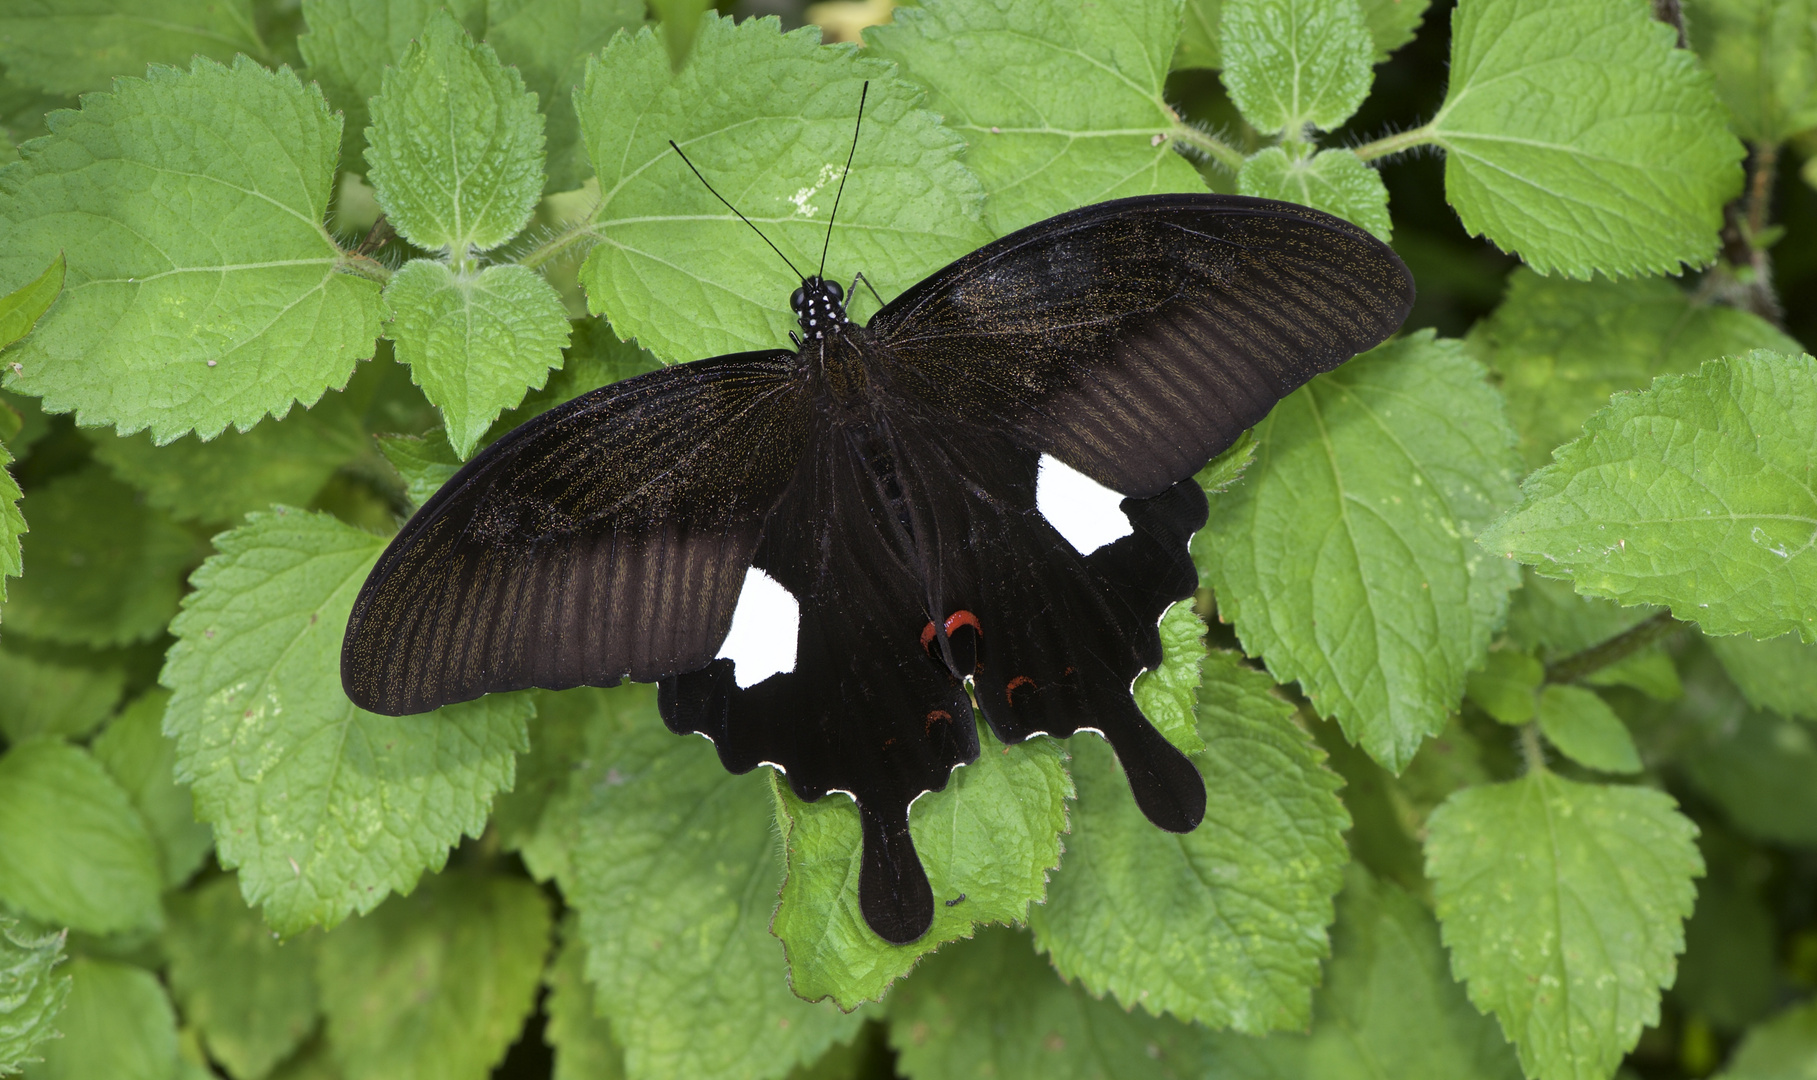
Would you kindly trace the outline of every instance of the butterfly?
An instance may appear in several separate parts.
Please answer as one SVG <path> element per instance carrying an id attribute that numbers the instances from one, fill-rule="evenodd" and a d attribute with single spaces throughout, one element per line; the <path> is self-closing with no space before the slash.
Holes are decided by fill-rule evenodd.
<path id="1" fill-rule="evenodd" d="M 794 346 L 695 360 L 608 385 L 526 421 L 474 457 L 403 526 L 359 591 L 343 641 L 342 685 L 359 707 L 397 716 L 501 691 L 656 681 L 667 727 L 708 736 L 733 774 L 772 764 L 805 801 L 839 790 L 854 799 L 862 821 L 859 909 L 885 941 L 911 943 L 930 928 L 935 902 L 909 833 L 909 804 L 980 753 L 973 704 L 1002 743 L 1094 730 L 1110 741 L 1142 812 L 1163 830 L 1190 832 L 1205 814 L 1201 774 L 1135 707 L 1131 683 L 1162 660 L 1158 618 L 1198 585 L 1186 545 L 1209 511 L 1193 475 L 1299 385 L 1387 338 L 1402 324 L 1415 295 L 1410 274 L 1388 246 L 1345 220 L 1290 203 L 1208 193 L 1131 197 L 1064 212 L 982 246 L 883 304 L 866 326 L 848 320 L 843 288 L 819 271 L 793 292 Z M 750 567 L 779 582 L 799 603 L 795 668 L 743 687 L 721 650 Z M 1037 474 L 1045 454 L 1122 494 L 1129 533 L 1087 554 L 1076 550 L 1037 510 Z"/>

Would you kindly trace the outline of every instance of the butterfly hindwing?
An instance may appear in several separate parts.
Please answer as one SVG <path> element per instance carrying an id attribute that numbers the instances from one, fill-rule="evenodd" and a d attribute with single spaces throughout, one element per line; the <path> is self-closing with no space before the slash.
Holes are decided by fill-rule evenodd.
<path id="1" fill-rule="evenodd" d="M 1219 195 L 1155 195 L 1103 203 L 1058 215 L 984 246 L 907 290 L 877 313 L 869 327 L 895 358 L 901 387 L 958 421 L 995 427 L 1129 496 L 1156 496 L 1226 447 L 1294 388 L 1386 338 L 1400 325 L 1413 301 L 1413 281 L 1393 251 L 1362 230 L 1324 213 L 1285 203 Z"/>
<path id="2" fill-rule="evenodd" d="M 808 425 L 793 353 L 774 351 L 734 355 L 645 374 L 583 395 L 513 430 L 468 463 L 416 514 L 386 549 L 355 602 L 342 650 L 342 684 L 357 705 L 391 715 L 419 712 L 493 691 L 613 684 L 625 677 L 646 681 L 705 665 L 724 639 L 762 525 L 794 471 Z"/>

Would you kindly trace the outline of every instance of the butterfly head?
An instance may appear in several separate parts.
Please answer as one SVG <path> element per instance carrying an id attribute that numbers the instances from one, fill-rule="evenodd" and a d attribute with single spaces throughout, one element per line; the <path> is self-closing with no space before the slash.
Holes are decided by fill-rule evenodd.
<path id="1" fill-rule="evenodd" d="M 839 283 L 816 276 L 807 278 L 791 296 L 790 305 L 796 315 L 806 340 L 821 339 L 848 321 L 843 300 L 843 291 Z"/>

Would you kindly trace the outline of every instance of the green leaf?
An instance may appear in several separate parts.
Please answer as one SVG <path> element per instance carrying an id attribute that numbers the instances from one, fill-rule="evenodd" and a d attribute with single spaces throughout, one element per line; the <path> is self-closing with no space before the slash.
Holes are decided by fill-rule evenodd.
<path id="1" fill-rule="evenodd" d="M 1727 832 L 1705 829 L 1700 845 L 1710 870 L 1699 886 L 1696 908 L 1685 929 L 1686 947 L 1671 994 L 1683 1011 L 1706 1019 L 1713 1027 L 1726 1032 L 1736 1031 L 1770 1013 L 1778 997 L 1779 932 L 1774 913 L 1762 896 L 1760 888 L 1772 865 L 1760 850 L 1731 837 Z"/>
<path id="2" fill-rule="evenodd" d="M 42 274 L 0 299 L 0 348 L 11 344 L 28 334 L 61 291 L 66 273 L 66 258 L 60 252 Z M 0 16 L 0 25 L 4 24 L 4 18 Z"/>
<path id="3" fill-rule="evenodd" d="M 197 551 L 194 539 L 159 512 L 139 503 L 131 490 L 93 467 L 59 477 L 32 494 L 35 526 L 22 543 L 24 558 L 33 570 L 14 587 L 3 616 L 9 629 L 24 635 L 57 642 L 101 647 L 132 643 L 157 636 L 175 612 L 181 585 L 180 574 Z"/>
<path id="4" fill-rule="evenodd" d="M 708 14 L 689 63 L 676 74 L 659 39 L 649 31 L 618 37 L 590 65 L 577 104 L 603 195 L 591 228 L 598 240 L 579 273 L 592 311 L 608 313 L 615 333 L 634 339 L 666 362 L 780 345 L 797 323 L 786 302 L 793 280 L 770 250 L 702 185 L 667 145 L 671 138 L 798 267 L 816 266 L 852 140 L 861 84 L 870 81 L 861 143 L 830 244 L 829 276 L 844 278 L 859 267 L 884 297 L 893 295 L 988 239 L 977 221 L 980 187 L 959 162 L 960 138 L 917 104 L 922 93 L 886 63 L 845 48 L 819 48 L 813 27 L 782 36 L 765 20 L 733 21 Z"/>
<path id="5" fill-rule="evenodd" d="M 862 835 L 856 809 L 847 798 L 830 796 L 813 803 L 802 802 L 774 772 L 770 779 L 786 856 L 786 879 L 770 930 L 784 942 L 794 993 L 809 1001 L 829 997 L 843 1009 L 878 998 L 924 956 L 949 941 L 970 936 L 978 923 L 1021 923 L 1030 917 L 1030 904 L 1046 898 L 1048 875 L 1060 862 L 1067 817 L 1064 801 L 1073 793 L 1059 742 L 1044 738 L 1005 748 L 979 723 L 979 759 L 955 771 L 946 789 L 917 798 L 910 811 L 911 835 L 938 904 L 931 930 L 913 943 L 897 946 L 884 941 L 863 921 L 857 897 Z"/>
<path id="6" fill-rule="evenodd" d="M 69 973 L 52 971 L 64 958 L 65 931 L 37 934 L 19 929 L 17 921 L 0 917 L 0 1073 L 18 1072 L 27 1062 L 39 1062 L 44 1042 L 59 1037 L 56 1024 L 72 986 Z"/>
<path id="7" fill-rule="evenodd" d="M 1483 235 L 1542 273 L 1586 279 L 1595 271 L 1614 276 L 1679 272 L 1681 265 L 1699 266 L 1715 258 L 1723 204 L 1740 190 L 1742 147 L 1729 132 L 1710 79 L 1647 5 L 1583 0 L 1465 0 L 1454 12 L 1448 97 L 1426 130 L 1446 152 L 1446 195 L 1470 233 Z"/>
<path id="8" fill-rule="evenodd" d="M 1466 671 L 1480 663 L 1518 574 L 1512 564 L 1485 556 L 1473 536 L 1515 499 L 1513 441 L 1498 398 L 1459 343 L 1424 332 L 1386 344 L 1301 388 L 1275 408 L 1256 430 L 1261 449 L 1244 479 L 1214 501 L 1209 524 L 1192 542 L 1201 577 L 1217 594 L 1221 618 L 1234 622 L 1246 652 L 1263 658 L 1278 681 L 1298 680 L 1320 713 L 1337 718 L 1347 735 L 1393 772 L 1407 764 L 1425 736 L 1440 731 L 1462 695 Z"/>
<path id="9" fill-rule="evenodd" d="M 1642 764 L 1632 738 L 1622 721 L 1594 690 L 1570 685 L 1549 685 L 1539 697 L 1537 721 L 1546 738 L 1565 756 L 1589 769 L 1618 774 L 1633 774 L 1641 771 Z"/>
<path id="10" fill-rule="evenodd" d="M 70 95 L 107 88 L 114 76 L 140 76 L 149 64 L 184 64 L 197 54 L 227 63 L 239 52 L 262 58 L 268 55 L 258 33 L 251 0 L 85 0 L 79 3 L 55 0 L 13 0 L 0 15 L 0 63 L 6 64 L 8 79 L 55 94 Z"/>
<path id="11" fill-rule="evenodd" d="M 474 42 L 446 10 L 435 13 L 397 66 L 384 71 L 381 92 L 369 102 L 373 124 L 367 134 L 368 177 L 392 226 L 415 246 L 466 260 L 470 251 L 488 251 L 511 239 L 527 224 L 543 189 L 543 125 L 535 97 L 527 93 L 517 70 L 503 67 L 492 47 Z"/>
<path id="12" fill-rule="evenodd" d="M 156 927 L 162 922 L 157 899 L 162 886 L 156 847 L 127 795 L 86 750 L 56 740 L 41 739 L 17 744 L 0 757 L 0 901 L 40 921 L 95 934 Z"/>
<path id="13" fill-rule="evenodd" d="M 1671 657 L 1660 647 L 1655 646 L 1631 654 L 1583 677 L 1581 681 L 1587 685 L 1599 687 L 1625 686 L 1636 690 L 1658 701 L 1674 701 L 1683 695 L 1683 689 Z"/>
<path id="14" fill-rule="evenodd" d="M 1719 1080 L 1804 1080 L 1817 1075 L 1817 999 L 1787 1008 L 1766 1022 L 1749 1031 L 1727 1069 L 1719 1074 Z"/>
<path id="15" fill-rule="evenodd" d="M 531 724 L 531 751 L 518 761 L 516 784 L 496 801 L 493 822 L 502 843 L 518 852 L 535 880 L 573 883 L 570 855 L 578 834 L 590 763 L 638 727 L 659 722 L 651 687 L 626 687 L 607 690 L 583 687 L 561 692 L 539 691 L 534 695 L 539 709 Z"/>
<path id="16" fill-rule="evenodd" d="M 1143 672 L 1132 686 L 1133 697 L 1145 716 L 1169 742 L 1189 755 L 1200 753 L 1206 747 L 1198 729 L 1195 712 L 1207 648 L 1204 642 L 1206 629 L 1189 599 L 1176 603 L 1164 612 L 1158 627 L 1163 644 L 1163 661 L 1161 667 Z"/>
<path id="17" fill-rule="evenodd" d="M 1361 0 L 1360 6 L 1374 46 L 1373 63 L 1383 63 L 1393 53 L 1414 39 L 1431 0 Z"/>
<path id="18" fill-rule="evenodd" d="M 671 64 L 676 70 L 680 70 L 686 62 L 698 37 L 703 14 L 713 8 L 711 0 L 651 0 L 651 9 L 661 22 L 661 32 Z"/>
<path id="19" fill-rule="evenodd" d="M 1227 490 L 1239 480 L 1253 463 L 1258 444 L 1253 429 L 1245 431 L 1234 444 L 1209 462 L 1193 477 L 1208 496 L 1215 496 Z"/>
<path id="20" fill-rule="evenodd" d="M 1533 719 L 1535 711 L 1535 697 L 1545 677 L 1545 667 L 1532 656 L 1515 650 L 1498 649 L 1489 651 L 1484 669 L 1469 674 L 1466 681 L 1466 697 L 1495 719 L 1505 724 L 1518 725 Z"/>
<path id="21" fill-rule="evenodd" d="M 965 161 L 990 197 L 984 207 L 985 225 L 996 236 L 1076 207 L 1115 198 L 1162 192 L 1204 192 L 1204 180 L 1170 145 L 1178 121 L 1166 102 L 1164 80 L 1181 24 L 1182 0 L 1128 0 L 1112 4 L 1051 4 L 1035 0 L 934 0 L 895 11 L 893 24 L 866 31 L 867 51 L 901 63 L 909 76 L 930 90 L 928 105 L 968 140 Z M 870 183 L 863 152 L 855 169 Z"/>
<path id="22" fill-rule="evenodd" d="M 1241 194 L 1290 201 L 1332 213 L 1366 229 L 1385 242 L 1389 240 L 1392 227 L 1387 207 L 1389 195 L 1377 171 L 1365 164 L 1350 150 L 1323 150 L 1308 158 L 1296 158 L 1280 147 L 1269 147 L 1247 159 L 1238 175 L 1238 189 Z"/>
<path id="23" fill-rule="evenodd" d="M 626 1074 L 635 1077 L 681 1076 L 746 1080 L 780 1075 L 795 1063 L 814 1060 L 831 1044 L 852 1039 L 864 1013 L 843 1014 L 830 1002 L 807 1004 L 789 991 L 783 947 L 768 931 L 782 870 L 772 804 L 764 779 L 726 774 L 706 740 L 675 737 L 656 715 L 653 687 L 637 686 L 612 692 L 627 701 L 642 701 L 641 714 L 608 740 L 597 740 L 571 781 L 572 849 L 561 892 L 579 912 L 596 1002 L 624 1047 Z M 708 28 L 688 68 L 708 60 Z"/>
<path id="24" fill-rule="evenodd" d="M 346 1079 L 484 1080 L 502 1059 L 533 1008 L 551 932 L 550 901 L 532 884 L 519 878 L 452 873 L 431 877 L 410 895 L 393 897 L 373 913 L 351 921 L 325 937 L 318 948 L 318 975 L 328 1038 Z"/>
<path id="25" fill-rule="evenodd" d="M 1700 649 L 1686 661 L 1686 697 L 1671 714 L 1672 724 L 1690 738 L 1675 756 L 1695 788 L 1722 809 L 1729 820 L 1749 835 L 1794 846 L 1817 846 L 1817 787 L 1810 780 L 1817 772 L 1817 727 L 1803 721 L 1751 708 Z"/>
<path id="26" fill-rule="evenodd" d="M 72 983 L 65 1007 L 55 1022 L 64 1037 L 42 1044 L 43 1062 L 26 1068 L 24 1080 L 174 1080 L 178 1061 L 176 1020 L 169 1000 L 155 976 L 142 968 L 79 956 L 67 968 Z"/>
<path id="27" fill-rule="evenodd" d="M 1682 921 L 1690 914 L 1703 864 L 1693 841 L 1697 829 L 1665 794 L 1645 788 L 1587 785 L 1538 770 L 1515 781 L 1466 789 L 1451 796 L 1428 820 L 1427 863 L 1445 943 L 1451 951 L 1453 971 L 1467 983 L 1472 1003 L 1497 1017 L 1530 1076 L 1606 1080 L 1646 1027 L 1658 1021 L 1658 991 L 1673 980 L 1676 953 L 1683 949 Z"/>
<path id="28" fill-rule="evenodd" d="M 1490 318 L 1478 322 L 1468 337 L 1473 350 L 1499 377 L 1529 470 L 1549 464 L 1555 448 L 1580 436 L 1583 423 L 1617 392 L 1643 389 L 1657 375 L 1694 372 L 1705 360 L 1762 347 L 1797 353 L 1798 345 L 1759 316 L 1727 306 L 1695 303 L 1673 282 L 1653 278 L 1614 283 L 1601 277 L 1585 283 L 1541 276 L 1519 267 L 1509 279 L 1506 297 Z"/>
<path id="29" fill-rule="evenodd" d="M 1204 823 L 1182 837 L 1155 829 L 1136 806 L 1113 756 L 1098 740 L 1074 739 L 1074 779 L 1078 789 L 1065 861 L 1053 879 L 1049 903 L 1030 912 L 1037 943 L 1063 975 L 1097 996 L 1110 991 L 1126 1006 L 1251 1033 L 1306 1024 L 1341 872 L 1348 855 L 1341 835 L 1350 823 L 1335 793 L 1341 783 L 1266 675 L 1244 666 L 1237 653 L 1210 652 L 1199 691 L 1198 730 L 1206 748 L 1194 760 L 1205 779 L 1208 800 Z"/>
<path id="30" fill-rule="evenodd" d="M 21 576 L 23 572 L 22 549 L 22 538 L 29 530 L 19 505 L 23 493 L 8 468 L 14 460 L 6 445 L 0 445 L 0 606 L 7 601 L 7 578 Z"/>
<path id="31" fill-rule="evenodd" d="M 1220 24 L 1222 80 L 1246 121 L 1265 134 L 1283 133 L 1297 141 L 1308 128 L 1332 131 L 1352 115 L 1370 90 L 1374 46 L 1357 0 L 1225 0 Z"/>
<path id="32" fill-rule="evenodd" d="M 1522 587 L 1512 596 L 1506 628 L 1511 641 L 1520 648 L 1533 652 L 1548 662 L 1591 648 L 1649 619 L 1661 610 L 1650 606 L 1621 607 L 1610 601 L 1576 594 L 1569 583 L 1538 576 L 1531 567 L 1522 567 Z"/>
<path id="33" fill-rule="evenodd" d="M 1310 1034 L 1279 1033 L 1263 1039 L 1232 1035 L 1213 1036 L 1210 1076 L 1232 1080 L 1374 1080 L 1387 1077 L 1430 1078 L 1449 1080 L 1521 1080 L 1519 1063 L 1492 1021 L 1473 1009 L 1461 986 L 1452 980 L 1433 915 L 1408 893 L 1353 864 L 1337 902 L 1337 920 L 1332 931 L 1332 955 L 1315 1001 Z"/>
<path id="34" fill-rule="evenodd" d="M 169 898 L 169 924 L 162 944 L 170 960 L 169 981 L 187 1023 L 198 1029 L 210 1057 L 238 1078 L 263 1077 L 301 1045 L 316 1025 L 319 1009 L 315 970 L 319 934 L 305 934 L 281 942 L 242 899 L 235 877 L 222 875 Z"/>
<path id="35" fill-rule="evenodd" d="M 562 945 L 543 978 L 549 991 L 543 1005 L 547 1016 L 544 1038 L 555 1054 L 552 1080 L 625 1080 L 624 1052 L 613 1036 L 610 1023 L 596 1012 L 592 986 L 585 981 L 586 949 L 579 939 L 578 919 L 572 916 L 562 924 Z"/>
<path id="36" fill-rule="evenodd" d="M 484 37 L 496 48 L 500 60 L 518 69 L 528 89 L 536 94 L 545 118 L 548 154 L 548 190 L 563 191 L 578 188 L 590 172 L 572 92 L 581 83 L 587 58 L 601 51 L 620 29 L 634 31 L 643 24 L 646 12 L 643 0 L 492 0 L 487 6 L 488 27 Z"/>
<path id="37" fill-rule="evenodd" d="M 1219 30 L 1225 0 L 1185 0 L 1182 16 L 1181 33 L 1171 65 L 1175 69 L 1203 68 L 1216 69 L 1222 65 Z"/>
<path id="38" fill-rule="evenodd" d="M 1090 1080 L 1109 1076 L 1122 1080 L 1180 1080 L 1203 1076 L 1203 1036 L 1193 1027 L 1091 997 L 1082 986 L 1063 984 L 1033 950 L 1026 934 L 1003 928 L 984 929 L 975 940 L 951 947 L 926 960 L 921 971 L 891 996 L 889 1040 L 898 1052 L 898 1068 L 912 1079 L 991 1078 L 998 1080 Z"/>
<path id="39" fill-rule="evenodd" d="M 93 753 L 128 796 L 143 819 L 157 849 L 165 887 L 180 887 L 201 865 L 214 845 L 211 828 L 196 821 L 190 789 L 176 785 L 174 778 L 176 744 L 162 735 L 161 723 L 170 694 L 156 688 L 138 698 L 115 718 L 92 746 Z"/>
<path id="40" fill-rule="evenodd" d="M 214 826 L 221 865 L 240 868 L 242 890 L 280 933 L 295 933 L 312 924 L 335 924 L 351 911 L 370 912 L 390 891 L 409 889 L 424 869 L 438 869 L 462 835 L 480 835 L 494 793 L 511 784 L 515 754 L 525 749 L 525 721 L 532 708 L 525 695 L 495 695 L 423 715 L 388 718 L 359 710 L 341 693 L 339 649 L 353 599 L 386 541 L 327 516 L 279 509 L 215 539 L 218 552 L 194 574 L 161 680 L 174 690 L 164 728 L 178 743 L 178 779 L 193 786 L 198 817 Z"/>
<path id="41" fill-rule="evenodd" d="M 0 289 L 10 289 L 37 273 L 60 248 L 67 251 L 69 270 L 63 294 L 32 334 L 13 348 L 8 387 L 43 398 L 48 412 L 74 411 L 84 426 L 114 425 L 126 435 L 148 427 L 161 443 L 192 429 L 209 439 L 230 424 L 242 430 L 347 382 L 356 360 L 372 356 L 380 311 L 377 285 L 341 271 L 343 256 L 324 226 L 340 127 L 319 93 L 285 69 L 274 74 L 241 57 L 231 69 L 199 58 L 189 72 L 154 67 L 147 79 L 121 79 L 112 93 L 85 96 L 82 111 L 52 114 L 53 133 L 0 179 Z"/>
<path id="42" fill-rule="evenodd" d="M 180 521 L 216 523 L 238 522 L 246 512 L 269 509 L 273 504 L 302 505 L 310 502 L 334 472 L 366 451 L 366 437 L 357 410 L 344 393 L 329 392 L 312 408 L 295 407 L 282 419 L 268 418 L 244 433 L 228 429 L 208 442 L 189 435 L 159 448 L 148 433 L 118 439 L 105 432 L 92 432 L 96 459 L 107 465 L 117 478 L 145 493 L 145 501 Z"/>
<path id="43" fill-rule="evenodd" d="M 1817 720 L 1817 647 L 1801 642 L 1796 635 L 1789 634 L 1763 642 L 1740 636 L 1711 638 L 1706 641 L 1730 677 L 1751 705 L 1785 715 Z"/>
<path id="44" fill-rule="evenodd" d="M 407 496 L 413 507 L 420 507 L 460 469 L 461 461 L 450 444 L 444 429 L 436 428 L 422 436 L 402 435 L 376 435 L 380 450 L 397 471 L 405 484 Z"/>
<path id="45" fill-rule="evenodd" d="M 1429 0 L 1361 0 L 1360 9 L 1373 44 L 1372 63 L 1380 63 L 1413 39 L 1427 9 Z M 1225 0 L 1186 0 L 1180 42 L 1173 59 L 1173 68 L 1217 68 L 1222 66 L 1219 26 Z"/>
<path id="46" fill-rule="evenodd" d="M 585 318 L 572 323 L 570 344 L 564 352 L 563 366 L 551 373 L 542 389 L 530 391 L 519 406 L 502 414 L 486 437 L 491 440 L 538 414 L 597 388 L 663 367 L 649 352 L 618 339 L 603 319 Z"/>
<path id="47" fill-rule="evenodd" d="M 113 712 L 123 694 L 126 672 L 118 665 L 89 666 L 63 662 L 59 659 L 41 658 L 0 647 L 0 732 L 11 742 L 21 742 L 38 734 L 75 738 L 85 737 Z"/>
<path id="48" fill-rule="evenodd" d="M 1817 5 L 1810 0 L 1699 0 L 1687 8 L 1687 22 L 1695 49 L 1705 60 L 1737 134 L 1748 141 L 1775 144 L 1817 125 Z"/>
<path id="49" fill-rule="evenodd" d="M 389 335 L 396 343 L 397 357 L 411 366 L 414 379 L 444 415 L 450 442 L 462 459 L 470 455 L 499 413 L 521 402 L 525 388 L 543 386 L 550 368 L 560 366 L 569 331 L 568 316 L 555 289 L 533 271 L 518 265 L 495 265 L 473 273 L 428 260 L 414 260 L 393 276 L 385 291 Z"/>
<path id="50" fill-rule="evenodd" d="M 1534 565 L 1549 576 L 1571 577 L 1578 592 L 1633 603 L 1666 603 L 1677 618 L 1697 622 L 1706 633 L 1774 637 L 1796 628 L 1805 640 L 1817 642 L 1817 500 L 1817 450 L 1803 434 L 1817 427 L 1817 359 L 1759 351 L 1709 362 L 1695 375 L 1661 377 L 1644 393 L 1620 396 L 1585 424 L 1585 436 L 1559 450 L 1555 461 L 1523 484 L 1524 504 L 1483 533 L 1483 546 Z"/>

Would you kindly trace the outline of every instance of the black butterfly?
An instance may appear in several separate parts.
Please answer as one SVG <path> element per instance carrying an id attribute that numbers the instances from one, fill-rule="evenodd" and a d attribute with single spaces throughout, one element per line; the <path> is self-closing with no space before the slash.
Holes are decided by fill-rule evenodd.
<path id="1" fill-rule="evenodd" d="M 1139 712 L 1130 693 L 1136 675 L 1160 663 L 1159 615 L 1197 586 L 1186 543 L 1208 514 L 1193 474 L 1303 382 L 1383 340 L 1401 324 L 1414 298 L 1411 277 L 1390 248 L 1346 221 L 1300 206 L 1246 197 L 1203 194 L 1126 198 L 1060 214 L 984 246 L 906 290 L 861 327 L 848 321 L 839 284 L 807 276 L 790 301 L 802 328 L 797 348 L 741 353 L 674 366 L 604 387 L 525 422 L 472 459 L 401 529 L 360 591 L 343 641 L 342 684 L 355 704 L 386 715 L 415 713 L 497 691 L 660 680 L 660 710 L 672 731 L 706 733 L 732 773 L 774 763 L 802 799 L 849 792 L 863 819 L 860 907 L 869 925 L 889 942 L 913 942 L 931 926 L 935 901 L 909 836 L 909 803 L 980 753 L 967 683 L 992 730 L 1004 743 L 1092 728 L 1110 740 L 1143 813 L 1164 830 L 1190 832 L 1203 818 L 1201 775 Z M 741 689 L 720 649 L 750 565 L 784 585 L 800 603 L 796 668 Z M 1036 468 L 1045 453 L 1122 494 L 1132 533 L 1084 556 L 1036 511 Z"/>

